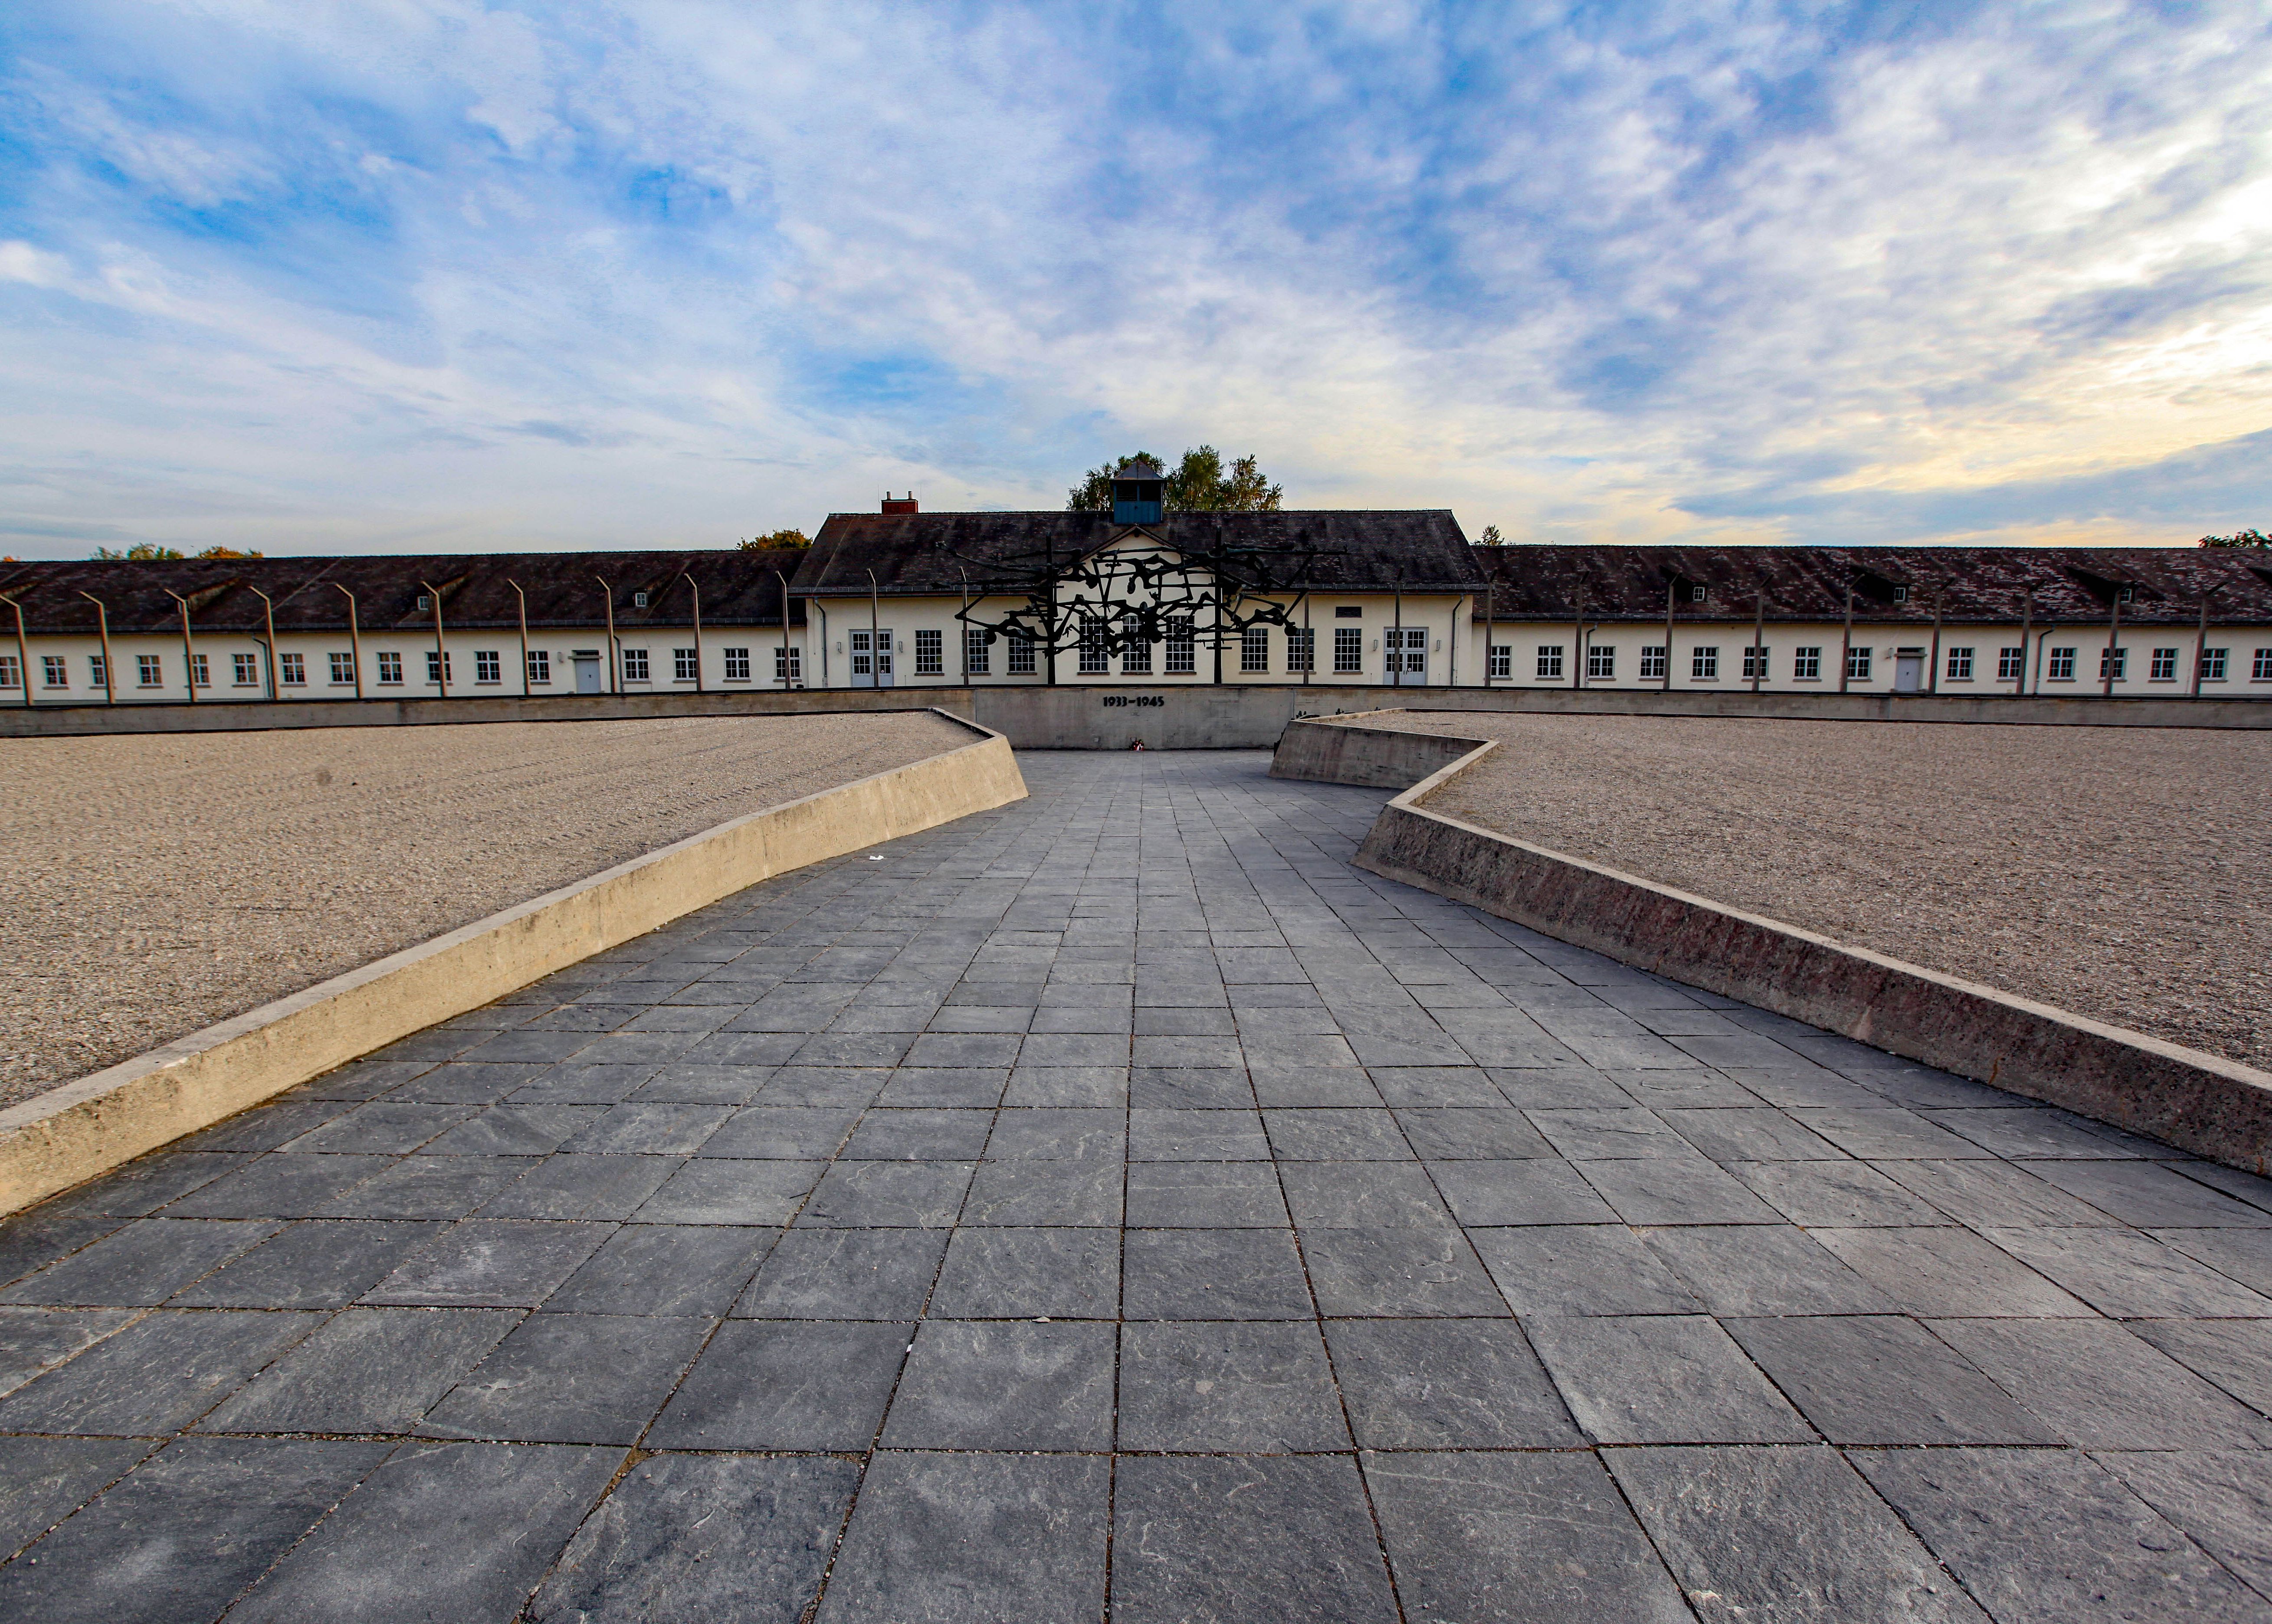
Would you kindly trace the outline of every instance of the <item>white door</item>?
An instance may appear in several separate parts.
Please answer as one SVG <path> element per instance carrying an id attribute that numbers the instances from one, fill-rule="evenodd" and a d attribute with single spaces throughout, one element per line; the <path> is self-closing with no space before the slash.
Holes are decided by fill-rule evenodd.
<path id="1" fill-rule="evenodd" d="M 1415 676 L 1424 682 L 1427 634 L 1425 628 L 1392 628 L 1386 633 L 1388 654 L 1386 664 L 1393 682 L 1401 683 Z"/>
<path id="2" fill-rule="evenodd" d="M 1917 653 L 1901 652 L 1896 656 L 1895 691 L 1908 693 L 1922 692 L 1924 656 Z"/>
<path id="3" fill-rule="evenodd" d="M 595 653 L 579 651 L 573 655 L 576 690 L 578 694 L 598 694 L 602 691 L 599 656 Z"/>
<path id="4" fill-rule="evenodd" d="M 849 642 L 853 687 L 894 687 L 892 629 L 863 629 L 852 630 Z"/>

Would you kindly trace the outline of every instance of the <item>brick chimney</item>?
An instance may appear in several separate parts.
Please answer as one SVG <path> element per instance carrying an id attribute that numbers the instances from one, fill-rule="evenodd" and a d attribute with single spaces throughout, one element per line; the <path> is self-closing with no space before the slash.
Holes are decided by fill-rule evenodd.
<path id="1" fill-rule="evenodd" d="M 884 515 L 905 514 L 912 515 L 920 511 L 915 494 L 910 490 L 905 496 L 900 497 L 886 493 L 882 500 L 881 511 Z"/>

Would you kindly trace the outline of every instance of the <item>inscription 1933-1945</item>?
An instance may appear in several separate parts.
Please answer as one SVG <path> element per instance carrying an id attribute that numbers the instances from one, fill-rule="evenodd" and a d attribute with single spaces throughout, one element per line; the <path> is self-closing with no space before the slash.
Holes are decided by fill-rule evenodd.
<path id="1" fill-rule="evenodd" d="M 1165 702 L 1164 695 L 1129 695 L 1116 694 L 1102 697 L 1102 708 L 1137 707 L 1162 707 Z"/>

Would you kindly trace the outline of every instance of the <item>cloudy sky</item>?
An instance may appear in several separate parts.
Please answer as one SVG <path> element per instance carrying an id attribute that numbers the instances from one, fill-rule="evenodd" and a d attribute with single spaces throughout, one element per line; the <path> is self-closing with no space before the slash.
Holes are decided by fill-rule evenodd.
<path id="1" fill-rule="evenodd" d="M 293 551 L 722 544 L 913 487 L 929 507 L 1056 507 L 1083 468 L 1135 447 L 1253 451 L 1301 506 L 1444 506 L 1518 540 L 2172 542 L 2272 518 L 2272 41 L 2261 0 L 2159 4 L 1404 4 L 802 5 L 792 0 L 483 5 L 468 0 L 10 0 L 0 31 L 0 553 L 64 557 L 134 540 Z"/>

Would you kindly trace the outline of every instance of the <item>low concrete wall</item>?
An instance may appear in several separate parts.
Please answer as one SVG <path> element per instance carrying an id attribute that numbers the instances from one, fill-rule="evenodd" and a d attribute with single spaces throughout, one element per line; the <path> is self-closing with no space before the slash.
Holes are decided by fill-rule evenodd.
<path id="1" fill-rule="evenodd" d="M 1475 752 L 1478 741 L 1386 727 L 1366 727 L 1359 721 L 1337 719 L 1332 722 L 1300 719 L 1288 726 L 1276 744 L 1269 775 L 1274 778 L 1403 789 Z"/>
<path id="2" fill-rule="evenodd" d="M 982 738 L 945 754 L 741 817 L 0 1111 L 0 1213 L 13 1211 L 401 1038 L 466 1011 L 773 875 L 1017 801 L 1028 793 L 1006 741 L 953 718 Z"/>
<path id="3" fill-rule="evenodd" d="M 1358 867 L 1461 902 L 1629 965 L 2157 1139 L 2207 1158 L 2262 1173 L 2272 1158 L 2272 1074 L 1926 969 L 1529 844 L 1425 808 L 1424 799 L 1498 746 L 1469 739 L 1461 758 L 1416 782 L 1386 807 L 1355 858 Z M 1411 764 L 1382 742 L 1386 729 L 1312 726 L 1289 731 L 1349 734 L 1333 761 L 1337 782 L 1386 783 Z M 1329 758 L 1308 741 L 1294 741 L 1273 773 L 1290 777 L 1297 761 Z M 1379 750 L 1378 767 L 1358 759 Z"/>

